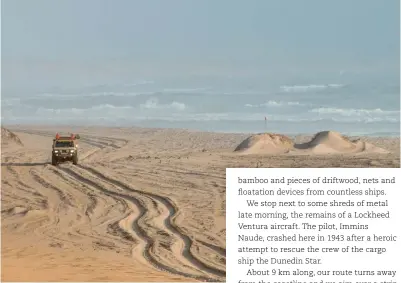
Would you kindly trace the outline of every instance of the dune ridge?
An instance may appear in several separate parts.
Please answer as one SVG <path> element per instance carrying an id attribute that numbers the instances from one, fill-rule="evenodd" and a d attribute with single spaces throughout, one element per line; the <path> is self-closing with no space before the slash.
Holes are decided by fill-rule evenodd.
<path id="1" fill-rule="evenodd" d="M 23 144 L 18 136 L 19 135 L 17 135 L 11 131 L 3 127 L 1 127 L 1 141 L 2 145 L 13 143 L 23 146 Z"/>
<path id="2" fill-rule="evenodd" d="M 376 153 L 387 154 L 389 151 L 358 139 L 352 140 L 345 136 L 335 131 L 322 131 L 315 134 L 310 141 L 302 143 L 296 143 L 289 137 L 278 134 L 265 133 L 253 135 L 247 138 L 234 149 L 234 152 L 239 152 L 245 154 L 283 154 L 287 153 L 296 154 L 344 154 L 367 153 Z"/>

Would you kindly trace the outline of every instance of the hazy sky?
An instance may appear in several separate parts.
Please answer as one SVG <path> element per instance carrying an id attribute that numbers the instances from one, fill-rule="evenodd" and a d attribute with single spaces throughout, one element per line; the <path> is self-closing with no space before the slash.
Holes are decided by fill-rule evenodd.
<path id="1" fill-rule="evenodd" d="M 399 18 L 400 9 L 398 0 L 235 0 L 93 0 L 1 0 L 3 85 L 10 87 L 14 85 L 44 84 L 51 79 L 55 85 L 86 81 L 112 80 L 118 77 L 152 79 L 165 74 L 183 75 L 194 74 L 230 75 L 245 74 L 249 75 L 294 72 L 320 72 L 363 71 L 398 72 L 399 66 L 400 23 Z"/>

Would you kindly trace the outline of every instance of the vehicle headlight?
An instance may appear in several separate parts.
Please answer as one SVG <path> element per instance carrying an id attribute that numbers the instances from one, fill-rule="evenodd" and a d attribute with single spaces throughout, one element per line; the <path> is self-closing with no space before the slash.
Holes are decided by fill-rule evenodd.
<path id="1" fill-rule="evenodd" d="M 53 152 L 57 153 L 60 151 L 56 150 Z"/>
<path id="2" fill-rule="evenodd" d="M 73 151 L 75 150 L 70 150 L 71 153 L 75 152 Z"/>

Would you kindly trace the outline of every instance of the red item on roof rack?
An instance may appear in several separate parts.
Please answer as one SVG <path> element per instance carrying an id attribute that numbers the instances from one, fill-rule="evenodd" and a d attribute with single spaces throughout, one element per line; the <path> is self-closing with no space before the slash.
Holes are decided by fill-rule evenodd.
<path id="1" fill-rule="evenodd" d="M 60 136 L 59 133 L 57 133 L 55 139 L 56 140 L 61 140 L 59 139 L 66 140 L 76 140 L 76 135 L 74 134 L 69 135 L 71 136 Z"/>

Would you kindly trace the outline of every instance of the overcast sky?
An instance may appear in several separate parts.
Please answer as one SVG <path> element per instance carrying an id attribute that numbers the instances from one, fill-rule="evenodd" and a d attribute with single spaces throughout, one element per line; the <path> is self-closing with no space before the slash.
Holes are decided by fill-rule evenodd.
<path id="1" fill-rule="evenodd" d="M 10 87 L 24 82 L 28 85 L 49 80 L 67 84 L 76 81 L 87 81 L 112 80 L 118 77 L 152 79 L 167 73 L 178 76 L 198 73 L 224 75 L 272 73 L 284 74 L 288 71 L 309 72 L 371 71 L 386 72 L 399 72 L 399 45 L 400 41 L 399 0 L 237 0 L 142 0 L 2 0 L 2 41 L 3 83 Z"/>

